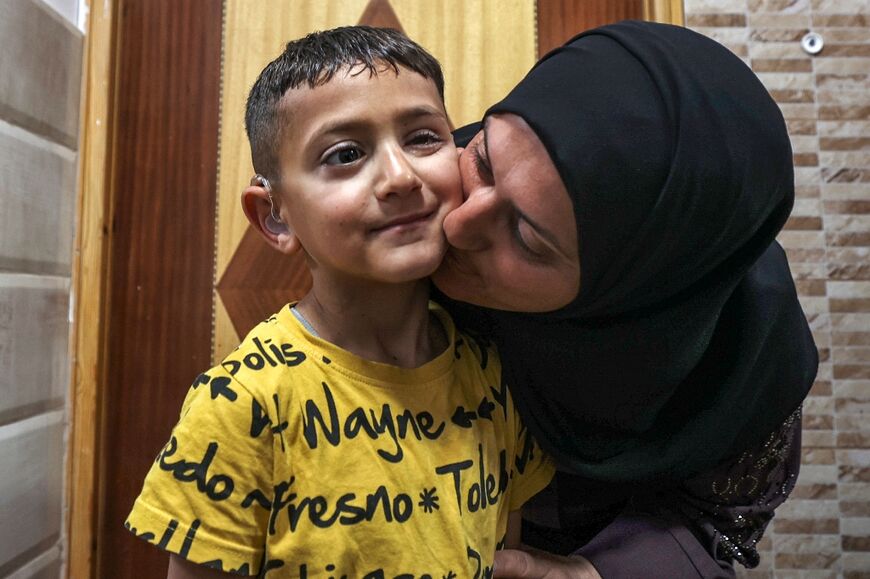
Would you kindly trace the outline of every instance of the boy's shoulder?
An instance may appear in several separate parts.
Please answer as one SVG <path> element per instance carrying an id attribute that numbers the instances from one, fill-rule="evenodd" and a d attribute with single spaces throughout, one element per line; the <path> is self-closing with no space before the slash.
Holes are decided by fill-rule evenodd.
<path id="1" fill-rule="evenodd" d="M 219 364 L 232 378 L 244 384 L 250 389 L 275 377 L 286 372 L 290 368 L 294 368 L 305 363 L 310 354 L 310 349 L 301 347 L 304 337 L 298 334 L 282 320 L 284 312 L 289 306 L 282 309 L 254 327 L 233 351 L 228 354 Z"/>
<path id="2" fill-rule="evenodd" d="M 486 337 L 476 333 L 469 332 L 457 331 L 454 343 L 457 359 L 461 359 L 466 356 L 475 361 L 478 366 L 483 370 L 494 370 L 498 371 L 500 368 L 500 361 L 497 349 L 494 343 Z"/>
<path id="3" fill-rule="evenodd" d="M 267 393 L 259 391 L 277 383 L 290 371 L 299 376 L 305 375 L 307 366 L 320 366 L 319 361 L 327 361 L 335 352 L 323 350 L 314 343 L 315 339 L 309 339 L 292 314 L 288 305 L 254 327 L 233 351 L 228 354 L 218 365 L 231 379 L 242 384 L 255 395 Z M 483 334 L 459 329 L 455 326 L 450 314 L 435 302 L 429 302 L 429 309 L 443 325 L 453 352 L 454 366 L 460 373 L 468 377 L 478 373 L 486 375 L 486 381 L 500 378 L 501 364 L 495 344 Z"/>
<path id="4" fill-rule="evenodd" d="M 442 321 L 452 342 L 455 358 L 462 366 L 462 362 L 474 362 L 474 366 L 487 373 L 499 374 L 501 367 L 497 349 L 493 341 L 484 335 L 480 333 L 457 327 L 451 315 L 441 306 L 435 302 L 430 302 L 430 308 Z"/>

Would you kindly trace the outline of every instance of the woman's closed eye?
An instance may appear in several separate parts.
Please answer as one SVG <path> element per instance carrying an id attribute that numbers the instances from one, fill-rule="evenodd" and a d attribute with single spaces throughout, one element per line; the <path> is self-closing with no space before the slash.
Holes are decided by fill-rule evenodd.
<path id="1" fill-rule="evenodd" d="M 550 248 L 531 224 L 520 216 L 517 217 L 512 225 L 514 236 L 519 247 L 532 259 L 536 261 L 541 261 L 545 259 L 550 252 Z"/>

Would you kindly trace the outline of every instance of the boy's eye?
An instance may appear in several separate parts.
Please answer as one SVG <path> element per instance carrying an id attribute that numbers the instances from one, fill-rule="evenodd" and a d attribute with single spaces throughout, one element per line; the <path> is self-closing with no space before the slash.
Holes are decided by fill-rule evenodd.
<path id="1" fill-rule="evenodd" d="M 329 154 L 324 160 L 324 164 L 329 165 L 347 165 L 355 162 L 363 157 L 363 152 L 358 147 L 352 146 L 348 146 L 339 149 Z"/>
<path id="2" fill-rule="evenodd" d="M 430 146 L 442 143 L 442 138 L 434 132 L 426 130 L 415 134 L 410 139 L 409 144 L 413 146 Z"/>

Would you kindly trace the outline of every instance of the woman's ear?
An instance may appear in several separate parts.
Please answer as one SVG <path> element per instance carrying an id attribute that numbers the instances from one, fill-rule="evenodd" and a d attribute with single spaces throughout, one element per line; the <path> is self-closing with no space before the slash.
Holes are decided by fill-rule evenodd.
<path id="1" fill-rule="evenodd" d="M 266 241 L 270 245 L 279 251 L 287 255 L 291 255 L 301 249 L 301 245 L 298 239 L 291 229 L 282 218 L 274 202 L 275 195 L 260 184 L 252 184 L 244 189 L 241 196 L 243 210 L 250 224 Z"/>

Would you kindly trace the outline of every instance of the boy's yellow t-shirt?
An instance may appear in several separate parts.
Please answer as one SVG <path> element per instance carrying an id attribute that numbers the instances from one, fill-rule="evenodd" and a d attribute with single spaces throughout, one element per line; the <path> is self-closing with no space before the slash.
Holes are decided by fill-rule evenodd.
<path id="1" fill-rule="evenodd" d="M 500 363 L 494 348 L 456 332 L 448 314 L 434 303 L 430 308 L 446 328 L 451 344 L 444 353 L 418 369 L 407 369 L 366 361 L 308 333 L 287 307 L 256 327 L 220 365 L 199 376 L 191 387 L 169 441 L 153 465 L 125 525 L 137 536 L 191 561 L 229 572 L 274 577 L 467 578 L 490 576 L 494 552 L 505 533 L 508 514 L 549 483 L 554 470 L 521 423 L 501 376 Z"/>

